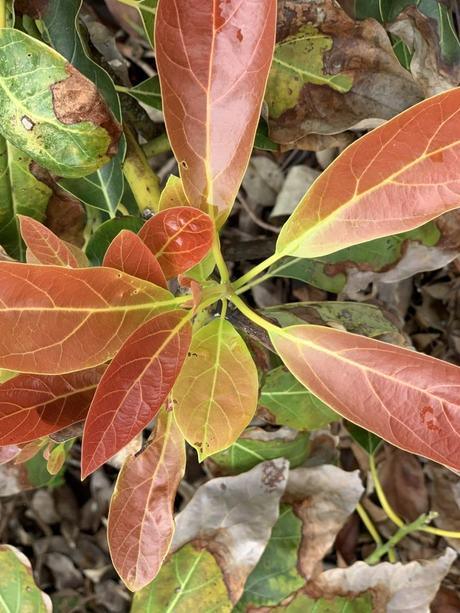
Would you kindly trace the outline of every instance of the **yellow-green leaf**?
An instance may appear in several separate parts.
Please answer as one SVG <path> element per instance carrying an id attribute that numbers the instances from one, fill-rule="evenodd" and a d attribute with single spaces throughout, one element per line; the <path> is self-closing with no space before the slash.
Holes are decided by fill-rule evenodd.
<path id="1" fill-rule="evenodd" d="M 193 338 L 189 354 L 173 391 L 174 410 L 177 422 L 185 438 L 198 452 L 200 460 L 229 446 L 234 442 L 249 423 L 255 412 L 257 404 L 258 386 L 257 369 L 243 340 L 231 324 L 222 317 L 199 329 Z"/>

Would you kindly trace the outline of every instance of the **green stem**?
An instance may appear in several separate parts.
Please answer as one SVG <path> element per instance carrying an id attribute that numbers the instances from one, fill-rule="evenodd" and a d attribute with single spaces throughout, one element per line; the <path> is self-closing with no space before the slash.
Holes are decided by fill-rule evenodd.
<path id="1" fill-rule="evenodd" d="M 232 285 L 234 290 L 239 290 L 248 284 L 255 277 L 261 273 L 270 266 L 277 262 L 284 254 L 276 253 L 271 256 L 253 268 L 247 273 L 235 281 Z M 258 280 L 256 283 L 251 284 L 251 287 L 256 284 L 262 280 Z"/>
<path id="2" fill-rule="evenodd" d="M 380 546 L 384 543 L 383 542 L 373 523 L 371 519 L 362 505 L 359 502 L 356 508 L 357 512 L 368 531 L 377 545 Z"/>
<path id="3" fill-rule="evenodd" d="M 404 523 L 402 519 L 396 514 L 390 505 L 383 490 L 381 483 L 379 479 L 374 454 L 369 455 L 369 461 L 372 478 L 379 501 L 383 509 L 391 521 L 395 524 L 400 528 L 404 528 Z"/>
<path id="4" fill-rule="evenodd" d="M 123 167 L 123 173 L 132 191 L 141 214 L 147 208 L 157 211 L 160 197 L 160 184 L 158 178 L 150 166 L 146 157 L 136 138 L 129 128 L 125 127 L 125 132 L 127 143 L 127 153 Z"/>
<path id="5" fill-rule="evenodd" d="M 218 269 L 221 279 L 222 284 L 229 284 L 229 273 L 221 251 L 219 235 L 217 229 L 214 229 L 214 235 L 212 249 L 212 253 Z"/>
<path id="6" fill-rule="evenodd" d="M 271 331 L 278 332 L 280 328 L 260 316 L 244 303 L 242 299 L 234 293 L 233 293 L 228 296 L 228 298 L 238 309 L 242 313 L 249 319 L 254 323 L 269 332 Z"/>
<path id="7" fill-rule="evenodd" d="M 413 522 L 409 524 L 403 524 L 391 538 L 387 542 L 376 549 L 365 561 L 367 564 L 372 565 L 378 563 L 381 558 L 389 552 L 391 548 L 393 548 L 404 538 L 408 535 L 414 532 L 422 529 L 436 517 L 438 513 L 429 513 L 422 515 Z"/>
<path id="8" fill-rule="evenodd" d="M 168 137 L 166 133 L 164 133 L 148 142 L 142 146 L 144 153 L 147 158 L 151 158 L 171 150 L 171 146 Z"/>
<path id="9" fill-rule="evenodd" d="M 116 0 L 120 3 L 130 7 L 135 8 L 138 10 L 142 10 L 142 11 L 150 13 L 154 15 L 156 14 L 156 9 L 151 7 L 149 7 L 143 4 L 138 0 Z"/>

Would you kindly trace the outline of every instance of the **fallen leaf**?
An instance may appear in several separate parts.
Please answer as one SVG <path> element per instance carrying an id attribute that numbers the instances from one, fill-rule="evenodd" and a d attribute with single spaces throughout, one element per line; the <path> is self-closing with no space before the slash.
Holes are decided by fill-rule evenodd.
<path id="1" fill-rule="evenodd" d="M 320 174 L 320 172 L 308 166 L 297 165 L 290 168 L 285 181 L 277 196 L 275 205 L 269 217 L 286 216 L 291 214 L 305 193 L 310 187 L 314 181 Z"/>
<path id="2" fill-rule="evenodd" d="M 176 518 L 176 530 L 172 545 L 172 551 L 176 551 L 187 543 L 198 539 L 215 557 L 223 573 L 232 602 L 235 603 L 241 595 L 246 579 L 259 560 L 270 537 L 271 530 L 278 517 L 280 499 L 286 486 L 288 466 L 288 462 L 282 458 L 261 463 L 247 473 L 232 477 L 215 478 L 200 487 L 184 510 Z"/>
<path id="3" fill-rule="evenodd" d="M 250 202 L 263 207 L 273 206 L 282 187 L 284 182 L 284 175 L 279 165 L 271 158 L 260 155 L 252 157 L 242 181 L 242 185 Z"/>

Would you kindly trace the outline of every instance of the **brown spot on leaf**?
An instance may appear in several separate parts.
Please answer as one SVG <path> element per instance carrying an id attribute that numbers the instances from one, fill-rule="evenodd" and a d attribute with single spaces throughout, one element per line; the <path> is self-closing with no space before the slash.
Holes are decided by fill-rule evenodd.
<path id="1" fill-rule="evenodd" d="M 107 151 L 108 155 L 115 155 L 122 129 L 94 84 L 68 63 L 66 69 L 69 77 L 51 86 L 54 111 L 57 119 L 64 124 L 69 125 L 88 121 L 106 130 L 111 137 L 111 141 Z"/>
<path id="2" fill-rule="evenodd" d="M 431 406 L 426 406 L 420 409 L 420 415 L 422 422 L 426 425 L 429 430 L 434 431 L 441 431 L 440 427 L 436 424 L 436 418 L 434 415 L 434 410 Z"/>
<path id="3" fill-rule="evenodd" d="M 276 489 L 278 483 L 282 482 L 284 478 L 284 468 L 278 468 L 274 462 L 268 462 L 264 464 L 262 480 L 263 484 L 267 487 L 268 491 Z"/>

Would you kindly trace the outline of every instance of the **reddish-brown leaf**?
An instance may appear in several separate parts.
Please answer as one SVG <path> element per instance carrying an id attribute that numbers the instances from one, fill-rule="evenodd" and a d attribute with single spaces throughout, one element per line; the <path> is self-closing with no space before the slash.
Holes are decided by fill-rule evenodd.
<path id="1" fill-rule="evenodd" d="M 234 201 L 251 152 L 274 48 L 276 16 L 276 0 L 228 0 L 216 2 L 197 0 L 161 0 L 157 10 L 155 40 L 156 56 L 162 91 L 164 113 L 170 141 L 179 165 L 185 192 L 191 205 L 217 216 L 220 223 L 228 216 Z"/>
<path id="2" fill-rule="evenodd" d="M 458 169 L 460 158 L 460 87 L 440 94 L 418 104 L 361 138 L 343 152 L 315 182 L 300 203 L 280 234 L 276 251 L 281 255 L 290 255 L 309 258 L 322 256 L 352 245 L 415 228 L 445 212 L 460 206 L 460 176 Z"/>
<path id="3" fill-rule="evenodd" d="M 138 235 L 128 230 L 122 230 L 113 240 L 108 248 L 103 261 L 103 266 L 114 268 L 136 277 L 146 280 L 156 285 L 167 289 L 167 283 L 164 274 L 156 257 L 141 239 Z"/>
<path id="4" fill-rule="evenodd" d="M 399 347 L 327 327 L 298 325 L 269 332 L 272 342 L 286 365 L 299 380 L 318 397 L 347 419 L 380 436 L 394 445 L 406 450 L 426 457 L 456 470 L 460 470 L 460 368 L 446 362 Z"/>
<path id="5" fill-rule="evenodd" d="M 191 326 L 187 312 L 178 310 L 158 315 L 139 328 L 124 344 L 107 369 L 96 392 L 85 423 L 82 448 L 82 478 L 86 477 L 128 444 L 153 418 L 160 409 L 178 376 L 190 345 L 191 337 Z"/>
<path id="6" fill-rule="evenodd" d="M 8 445 L 25 443 L 58 431 L 85 418 L 98 383 L 104 370 L 103 366 L 65 375 L 35 375 L 21 374 L 0 385 L 0 445 Z"/>
<path id="7" fill-rule="evenodd" d="M 174 306 L 175 302 L 171 294 L 163 289 L 110 268 L 73 269 L 61 267 L 0 262 L 0 368 L 29 373 L 60 374 L 92 367 L 111 359 L 131 333 L 153 315 Z"/>
<path id="8" fill-rule="evenodd" d="M 39 222 L 29 217 L 18 215 L 20 226 L 21 235 L 27 247 L 27 259 L 32 263 L 39 263 L 45 265 L 50 265 L 63 266 L 77 268 L 78 264 L 77 260 L 65 243 L 47 228 Z"/>
<path id="9" fill-rule="evenodd" d="M 184 472 L 185 464 L 185 450 L 184 439 L 174 421 L 173 415 L 164 411 L 159 416 L 152 439 L 147 448 L 138 456 L 132 456 L 127 459 L 118 477 L 110 507 L 108 522 L 108 540 L 113 563 L 118 573 L 130 590 L 137 591 L 153 580 L 158 572 L 169 549 L 174 531 L 173 508 L 176 491 Z"/>
<path id="10" fill-rule="evenodd" d="M 166 277 L 171 278 L 188 270 L 201 261 L 209 251 L 212 245 L 214 228 L 212 221 L 208 215 L 190 207 L 175 207 L 162 211 L 155 215 L 141 228 L 139 235 L 156 257 Z"/>

